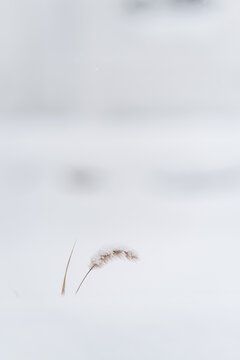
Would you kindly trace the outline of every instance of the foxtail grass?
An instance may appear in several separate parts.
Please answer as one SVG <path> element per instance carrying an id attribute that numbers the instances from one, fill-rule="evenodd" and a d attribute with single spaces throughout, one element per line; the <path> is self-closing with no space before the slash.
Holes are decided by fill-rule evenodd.
<path id="1" fill-rule="evenodd" d="M 93 269 L 99 268 L 103 266 L 108 263 L 108 262 L 117 258 L 124 258 L 131 261 L 135 261 L 138 260 L 138 255 L 132 250 L 128 250 L 124 249 L 114 248 L 114 249 L 106 251 L 99 251 L 91 260 L 89 267 L 89 269 L 83 278 L 78 287 L 76 291 L 76 295 L 77 294 L 80 288 L 87 277 Z M 71 254 L 70 257 L 71 259 Z"/>

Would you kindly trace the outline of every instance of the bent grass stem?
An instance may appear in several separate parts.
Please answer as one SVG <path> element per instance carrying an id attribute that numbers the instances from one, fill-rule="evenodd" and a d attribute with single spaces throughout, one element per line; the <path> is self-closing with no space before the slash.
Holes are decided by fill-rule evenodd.
<path id="1" fill-rule="evenodd" d="M 77 289 L 75 295 L 77 294 L 81 286 L 86 278 L 93 269 L 95 266 L 94 264 L 88 271 L 82 280 Z"/>

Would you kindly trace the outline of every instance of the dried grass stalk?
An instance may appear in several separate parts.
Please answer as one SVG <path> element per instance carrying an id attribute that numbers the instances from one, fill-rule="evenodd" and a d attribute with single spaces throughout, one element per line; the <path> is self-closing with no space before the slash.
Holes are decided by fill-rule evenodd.
<path id="1" fill-rule="evenodd" d="M 68 260 L 65 271 L 64 276 L 62 287 L 61 295 L 63 296 L 65 295 L 66 283 L 67 274 L 71 259 L 76 243 L 77 242 L 75 242 L 72 249 L 69 257 Z"/>
<path id="2" fill-rule="evenodd" d="M 101 251 L 92 258 L 90 263 L 88 272 L 86 274 L 79 285 L 76 291 L 76 295 L 77 294 L 81 286 L 86 278 L 93 269 L 102 267 L 110 261 L 116 258 L 126 258 L 127 260 L 134 261 L 138 260 L 138 256 L 133 250 L 121 249 L 117 249 L 119 248 L 105 251 Z"/>

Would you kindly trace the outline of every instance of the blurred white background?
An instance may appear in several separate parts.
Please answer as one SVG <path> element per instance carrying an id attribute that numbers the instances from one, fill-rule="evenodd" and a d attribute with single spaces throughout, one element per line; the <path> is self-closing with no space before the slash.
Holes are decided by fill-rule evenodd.
<path id="1" fill-rule="evenodd" d="M 240 90 L 239 3 L 232 0 L 108 0 L 54 1 L 0 0 L 0 220 L 0 266 L 1 274 L 0 303 L 0 354 L 2 359 L 102 359 L 226 360 L 239 359 L 239 324 L 240 318 L 239 254 L 240 147 L 239 96 Z M 74 292 L 87 269 L 90 257 L 103 246 L 125 245 L 138 251 L 141 260 L 135 264 L 117 261 L 91 274 L 76 298 Z M 75 239 L 77 243 L 69 271 L 66 298 L 60 296 L 64 268 Z"/>

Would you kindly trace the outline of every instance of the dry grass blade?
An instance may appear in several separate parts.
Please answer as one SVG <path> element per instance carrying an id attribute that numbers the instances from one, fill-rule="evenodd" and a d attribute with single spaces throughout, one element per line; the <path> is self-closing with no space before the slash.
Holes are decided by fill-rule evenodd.
<path id="1" fill-rule="evenodd" d="M 68 260 L 65 271 L 63 282 L 62 286 L 61 295 L 65 296 L 63 295 L 65 295 L 66 283 L 67 274 L 71 259 L 76 243 L 77 242 L 75 242 L 72 249 L 69 257 Z"/>
<path id="2" fill-rule="evenodd" d="M 95 268 L 99 268 L 106 264 L 110 261 L 116 258 L 126 258 L 127 260 L 134 261 L 138 260 L 138 255 L 132 250 L 120 249 L 116 248 L 118 249 L 114 249 L 106 251 L 100 251 L 97 255 L 92 258 L 90 264 L 88 272 L 86 274 L 79 285 L 76 291 L 76 295 L 77 294 L 82 284 L 91 271 Z"/>

